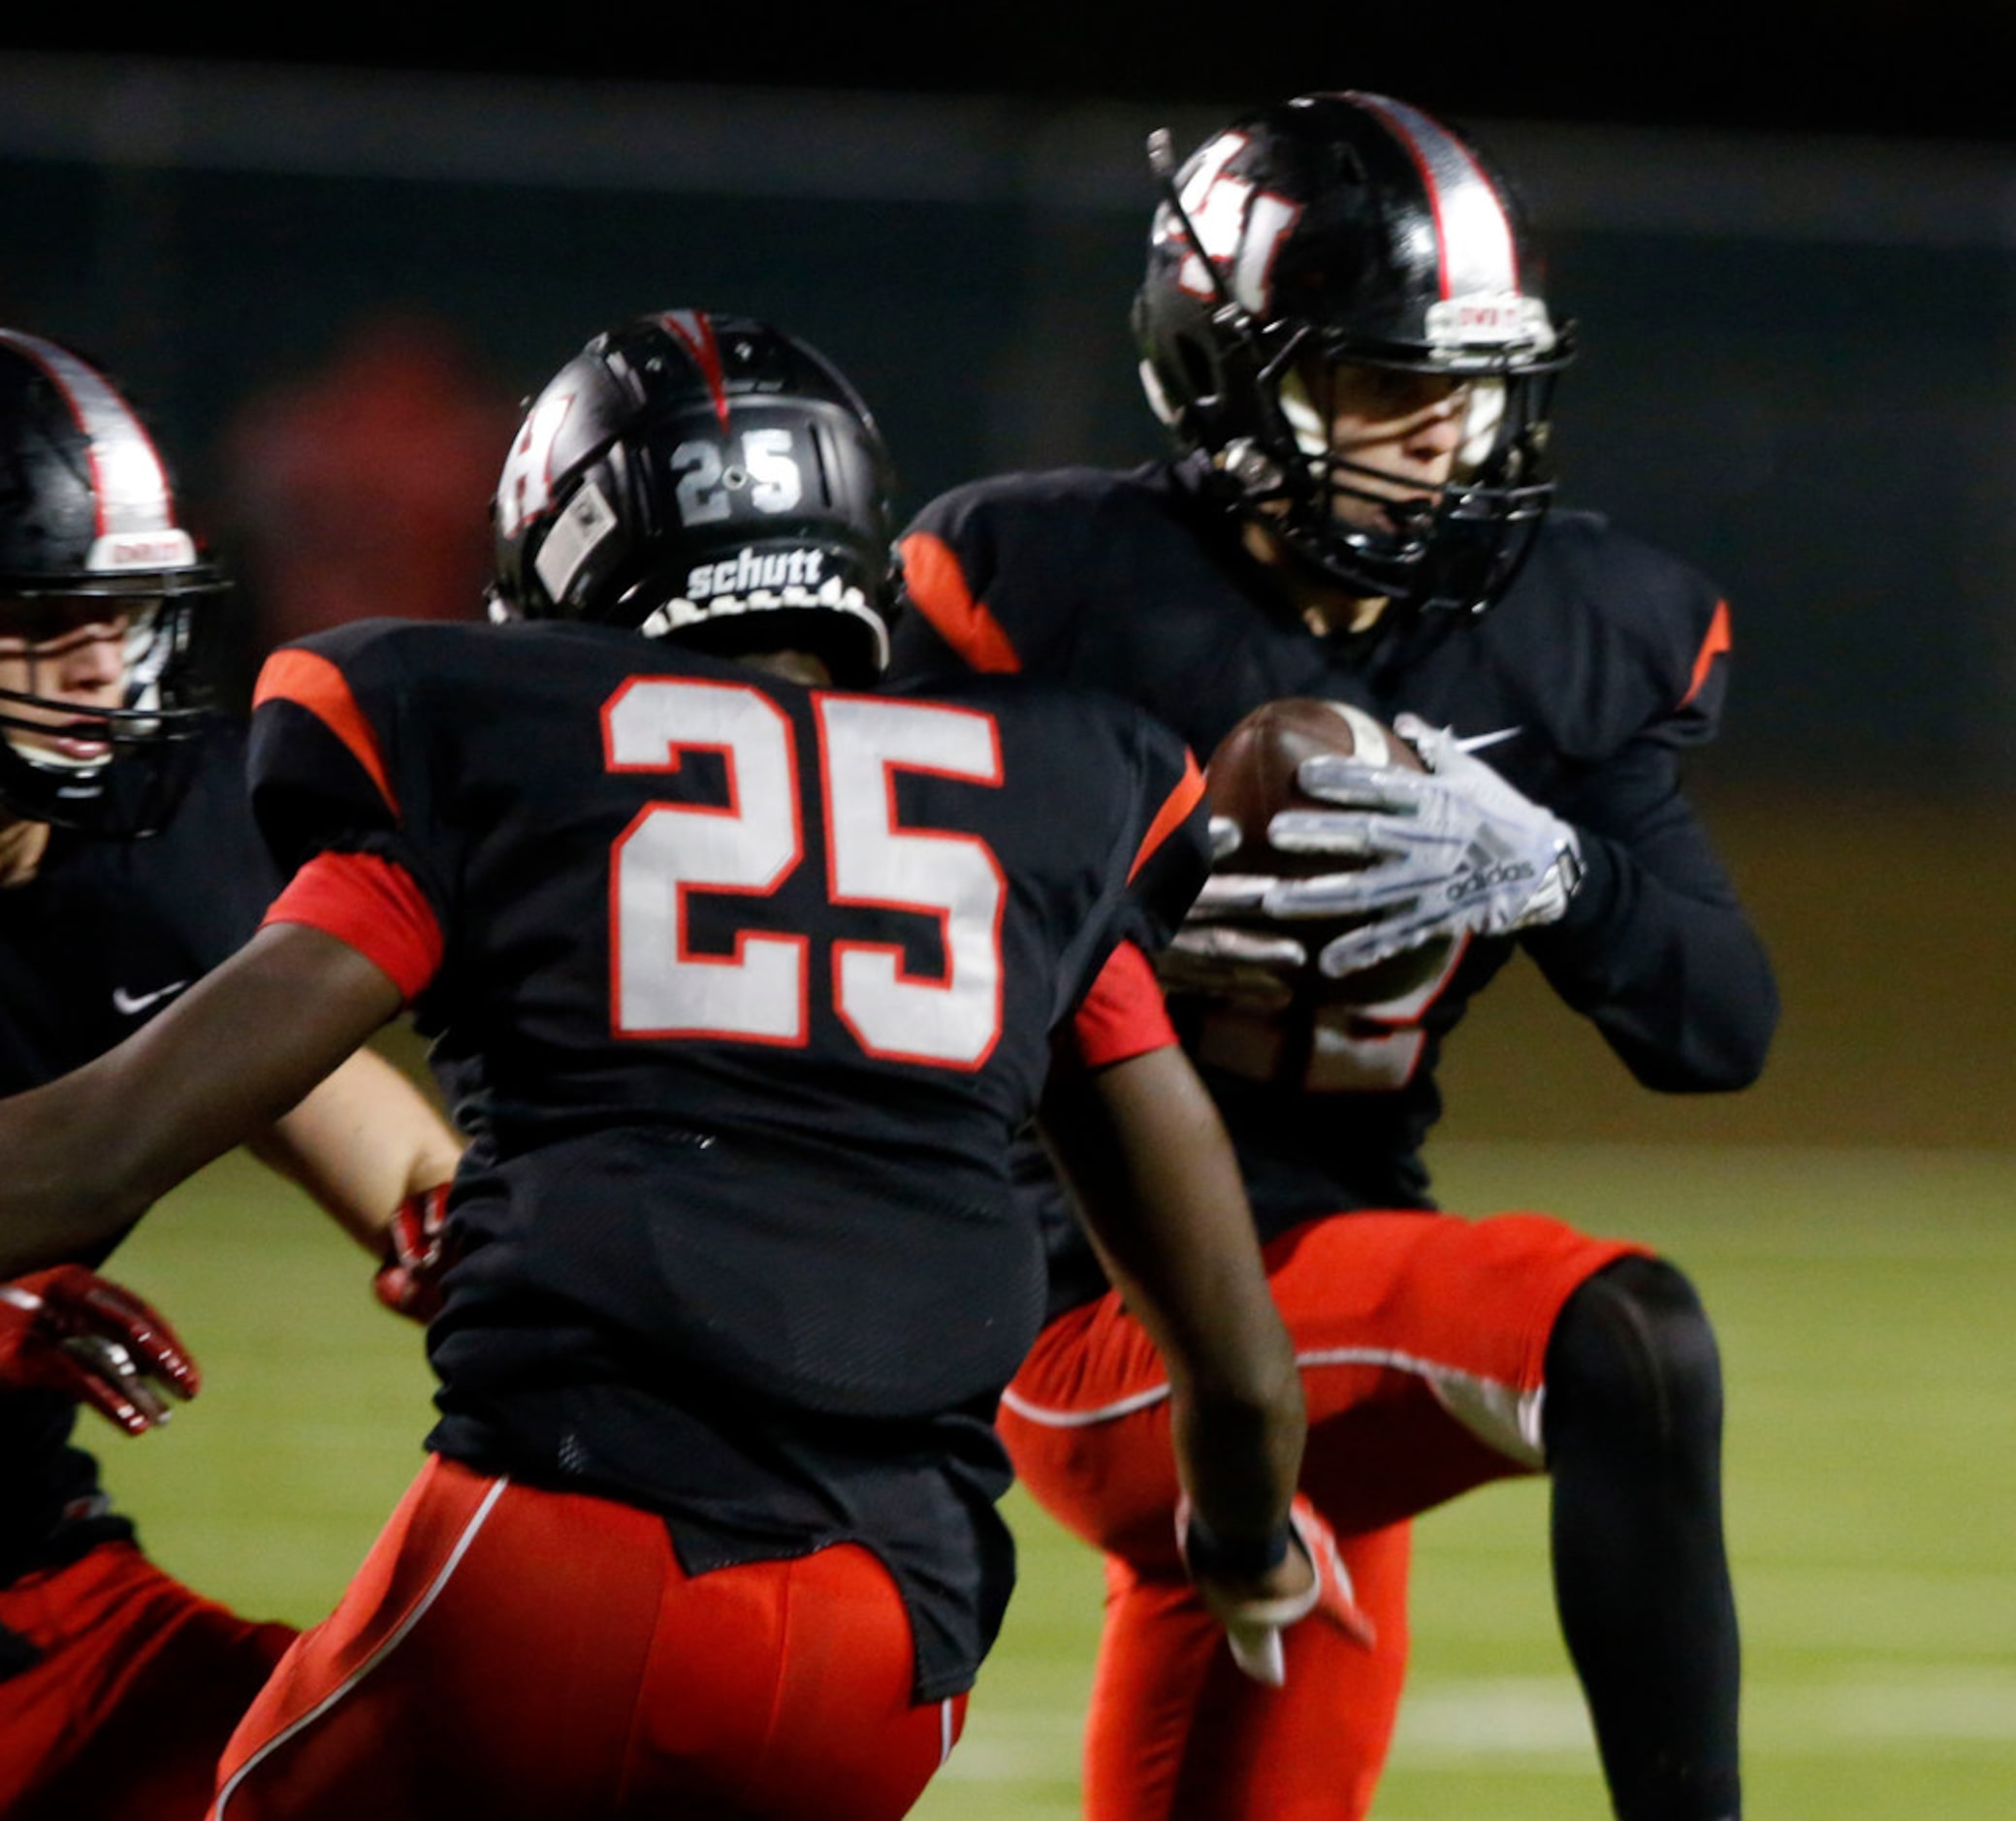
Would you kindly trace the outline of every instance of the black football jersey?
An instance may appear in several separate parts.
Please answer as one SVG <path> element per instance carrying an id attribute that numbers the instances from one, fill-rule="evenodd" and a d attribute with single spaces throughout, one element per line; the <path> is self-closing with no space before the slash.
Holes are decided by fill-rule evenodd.
<path id="1" fill-rule="evenodd" d="M 450 1214 L 468 1251 L 429 1337 L 442 1417 L 430 1445 L 483 1469 L 623 1497 L 667 1514 L 688 1570 L 857 1537 L 888 1562 L 917 1621 L 920 1699 L 965 1685 L 998 1619 L 1009 1554 L 992 1506 L 1007 1478 L 988 1422 L 1044 1310 L 1042 1245 L 1008 1180 L 1008 1140 L 1033 1115 L 1053 1038 L 1118 941 L 1163 943 L 1206 873 L 1200 779 L 1183 745 L 1144 714 L 1092 693 L 969 678 L 945 700 L 811 689 L 610 628 L 552 623 L 495 627 L 365 623 L 283 651 L 263 681 L 249 764 L 255 811 L 285 869 L 323 853 L 372 853 L 402 868 L 422 891 L 444 941 L 439 968 L 413 1009 L 471 1146 Z"/>
<path id="2" fill-rule="evenodd" d="M 1725 689 L 1727 607 L 1698 572 L 1586 513 L 1553 513 L 1509 594 L 1485 617 L 1390 616 L 1364 634 L 1321 637 L 1302 623 L 1187 463 L 1158 463 L 1131 472 L 1074 469 L 1003 477 L 956 489 L 924 509 L 902 545 L 912 604 L 896 632 L 895 674 L 925 685 L 976 666 L 1101 687 L 1147 708 L 1205 756 L 1248 711 L 1272 698 L 1310 696 L 1349 701 L 1389 721 L 1402 710 L 1454 729 L 1515 785 L 1578 827 L 1587 875 L 1564 920 L 1521 939 L 1557 992 L 1593 1020 L 1641 1080 L 1662 1090 L 1738 1087 L 1760 1068 L 1777 1011 L 1769 961 L 1680 787 L 1680 755 L 1712 736 Z M 1264 1234 L 1340 1208 L 1429 1205 L 1419 1146 L 1441 1109 L 1433 1074 L 1442 1040 L 1513 949 L 1508 940 L 1456 949 L 1443 975 L 1388 1004 L 1300 1006 L 1287 1018 L 1244 1019 L 1203 1004 L 1171 1001 L 1178 1025 L 1228 1117 Z M 1058 1221 L 1055 1307 L 1101 1287 L 1081 1242 Z"/>
<path id="3" fill-rule="evenodd" d="M 99 840 L 53 828 L 36 876 L 0 893 L 0 1095 L 16 1094 L 48 1082 L 108 1051 L 248 939 L 274 891 L 274 875 L 244 800 L 242 738 L 237 730 L 221 728 L 209 742 L 176 819 L 158 837 L 130 843 Z M 68 1445 L 77 1406 L 52 1392 L 0 1393 L 0 1581 L 129 1528 L 108 1513 L 91 1456 Z M 100 1263 L 109 1246 L 79 1262 Z"/>

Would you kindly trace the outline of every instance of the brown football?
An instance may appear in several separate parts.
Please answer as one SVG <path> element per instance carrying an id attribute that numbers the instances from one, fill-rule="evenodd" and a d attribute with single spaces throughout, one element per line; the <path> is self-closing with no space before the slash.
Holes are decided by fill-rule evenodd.
<path id="1" fill-rule="evenodd" d="M 1330 807 L 1304 794 L 1296 783 L 1296 770 L 1303 759 L 1323 752 L 1357 757 L 1372 765 L 1423 771 L 1421 758 L 1399 735 L 1368 713 L 1344 703 L 1296 696 L 1266 703 L 1247 715 L 1217 747 L 1204 771 L 1211 812 L 1231 818 L 1240 829 L 1241 843 L 1218 870 L 1298 878 L 1350 870 L 1356 862 L 1347 855 L 1280 852 L 1268 842 L 1267 825 L 1277 812 L 1292 809 L 1322 810 Z M 1449 953 L 1448 939 L 1439 939 L 1338 980 L 1326 980 L 1315 968 L 1315 955 L 1328 940 L 1354 926 L 1355 918 L 1298 920 L 1292 930 L 1310 952 L 1307 984 L 1322 1001 L 1372 1006 L 1402 998 L 1427 984 L 1444 969 Z M 1284 926 L 1255 919 L 1251 927 L 1283 934 Z"/>

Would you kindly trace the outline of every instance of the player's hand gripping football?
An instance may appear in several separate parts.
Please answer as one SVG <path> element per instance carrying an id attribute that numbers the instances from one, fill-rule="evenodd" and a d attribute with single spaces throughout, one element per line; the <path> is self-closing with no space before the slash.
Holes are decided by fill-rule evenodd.
<path id="1" fill-rule="evenodd" d="M 443 1183 L 407 1197 L 394 1213 L 386 1228 L 383 1261 L 373 1279 L 373 1292 L 387 1308 L 426 1326 L 439 1314 L 446 1298 L 441 1279 L 461 1255 L 449 1242 L 446 1222 L 449 1184 Z"/>
<path id="2" fill-rule="evenodd" d="M 189 1399 L 200 1390 L 200 1372 L 169 1324 L 142 1298 L 80 1265 L 63 1265 L 0 1284 L 0 1389 L 55 1390 L 92 1407 L 133 1436 L 169 1421 L 168 1396 Z"/>
<path id="3" fill-rule="evenodd" d="M 1374 1627 L 1356 1603 L 1353 1586 L 1328 1524 L 1303 1495 L 1296 1495 L 1289 1509 L 1290 1548 L 1282 1564 L 1260 1577 L 1234 1580 L 1207 1571 L 1187 1497 L 1179 1500 L 1176 1518 L 1179 1549 L 1205 1607 L 1224 1627 L 1235 1664 L 1248 1677 L 1268 1686 L 1285 1686 L 1286 1669 L 1282 1633 L 1306 1618 L 1335 1626 L 1366 1648 L 1375 1642 Z"/>
<path id="4" fill-rule="evenodd" d="M 1197 994 L 1260 1014 L 1278 1012 L 1292 1002 L 1296 978 L 1308 960 L 1306 945 L 1286 932 L 1264 933 L 1234 927 L 1221 920 L 1255 910 L 1274 878 L 1220 870 L 1207 879 L 1182 927 L 1158 958 L 1157 973 L 1166 990 Z M 1232 818 L 1214 814 L 1209 822 L 1214 865 L 1221 865 L 1241 846 L 1241 829 Z"/>
<path id="5" fill-rule="evenodd" d="M 1579 838 L 1570 825 L 1513 787 L 1491 767 L 1463 749 L 1454 732 L 1403 714 L 1393 723 L 1428 767 L 1424 773 L 1370 768 L 1353 758 L 1319 754 L 1303 761 L 1296 774 L 1302 792 L 1335 808 L 1283 813 L 1274 818 L 1269 839 L 1285 851 L 1376 856 L 1352 870 L 1273 883 L 1262 900 L 1265 914 L 1283 919 L 1353 917 L 1365 919 L 1320 950 L 1319 967 L 1328 977 L 1342 977 L 1439 937 L 1500 936 L 1552 922 L 1563 915 L 1583 875 Z"/>

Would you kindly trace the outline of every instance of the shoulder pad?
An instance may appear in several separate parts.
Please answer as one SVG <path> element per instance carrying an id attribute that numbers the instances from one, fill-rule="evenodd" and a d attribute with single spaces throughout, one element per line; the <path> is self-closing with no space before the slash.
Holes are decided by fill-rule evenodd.
<path id="1" fill-rule="evenodd" d="M 1693 745 L 1712 737 L 1721 702 L 1731 640 L 1729 607 L 1716 586 L 1691 564 L 1589 512 L 1552 513 L 1522 572 L 1486 623 L 1514 648 L 1531 644 L 1552 655 L 1544 667 L 1583 699 L 1552 702 L 1563 750 L 1581 757 L 1598 757 L 1649 729 L 1675 744 Z"/>

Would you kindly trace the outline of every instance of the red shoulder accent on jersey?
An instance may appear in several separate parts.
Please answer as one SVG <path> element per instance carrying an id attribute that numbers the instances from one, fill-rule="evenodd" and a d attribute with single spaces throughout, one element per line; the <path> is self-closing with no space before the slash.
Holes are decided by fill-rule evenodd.
<path id="1" fill-rule="evenodd" d="M 1021 661 L 1007 634 L 986 605 L 974 599 L 956 555 L 944 541 L 933 533 L 919 531 L 904 536 L 899 546 L 908 596 L 950 647 L 977 672 L 1011 673 L 1021 671 Z"/>
<path id="2" fill-rule="evenodd" d="M 291 922 L 314 927 L 348 944 L 387 974 L 409 1004 L 431 982 L 444 957 L 444 938 L 433 909 L 407 871 L 382 856 L 351 852 L 322 852 L 305 863 L 269 910 L 261 924 Z"/>
<path id="3" fill-rule="evenodd" d="M 1205 794 L 1205 782 L 1195 758 L 1186 749 L 1184 773 L 1154 817 L 1130 867 L 1128 879 L 1131 883 L 1168 835 L 1186 819 Z"/>
<path id="4" fill-rule="evenodd" d="M 1174 1045 L 1177 1039 L 1150 962 L 1136 943 L 1124 941 L 1114 949 L 1072 1018 L 1072 1033 L 1077 1056 L 1088 1070 L 1104 1067 Z"/>
<path id="5" fill-rule="evenodd" d="M 1703 643 L 1695 659 L 1689 687 L 1678 706 L 1684 707 L 1693 701 L 1705 685 L 1715 657 L 1732 651 L 1730 617 L 1726 601 L 1718 601 Z"/>
<path id="6" fill-rule="evenodd" d="M 272 700 L 288 700 L 308 711 L 330 728 L 368 775 L 396 818 L 400 811 L 371 725 L 356 702 L 347 680 L 338 666 L 316 653 L 284 648 L 268 658 L 259 675 L 252 703 L 255 709 Z"/>

